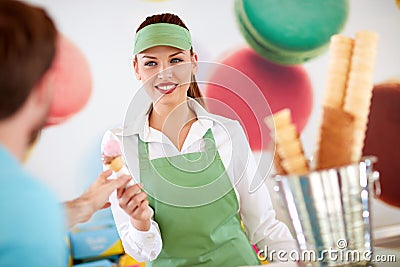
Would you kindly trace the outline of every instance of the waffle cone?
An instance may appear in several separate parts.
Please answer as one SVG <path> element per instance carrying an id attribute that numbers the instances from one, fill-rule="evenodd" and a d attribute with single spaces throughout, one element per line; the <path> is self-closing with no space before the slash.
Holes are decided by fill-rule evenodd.
<path id="1" fill-rule="evenodd" d="M 114 158 L 108 166 L 112 171 L 117 172 L 121 170 L 124 165 L 124 162 L 121 156 Z"/>
<path id="2" fill-rule="evenodd" d="M 285 170 L 287 170 L 288 174 L 290 174 L 301 175 L 309 172 L 310 171 L 305 157 L 300 154 L 293 157 L 282 160 L 282 165 Z"/>
<path id="3" fill-rule="evenodd" d="M 323 107 L 323 117 L 322 124 L 320 128 L 320 133 L 317 152 L 316 155 L 316 170 L 324 169 L 336 167 L 352 163 L 352 147 L 354 143 L 354 117 L 350 114 L 338 108 L 328 107 Z"/>
<path id="4" fill-rule="evenodd" d="M 283 175 L 287 174 L 287 172 L 282 165 L 282 160 L 280 156 L 279 157 L 279 153 L 275 152 L 273 161 L 274 165 L 274 167 L 276 174 Z"/>
<path id="5" fill-rule="evenodd" d="M 351 58 L 353 47 L 353 39 L 342 35 L 332 35 L 330 42 L 330 53 L 329 57 L 327 78 L 326 80 L 324 96 L 324 101 L 323 105 L 326 106 L 338 107 L 339 108 L 343 106 L 344 98 L 347 84 L 349 69 L 350 71 Z"/>

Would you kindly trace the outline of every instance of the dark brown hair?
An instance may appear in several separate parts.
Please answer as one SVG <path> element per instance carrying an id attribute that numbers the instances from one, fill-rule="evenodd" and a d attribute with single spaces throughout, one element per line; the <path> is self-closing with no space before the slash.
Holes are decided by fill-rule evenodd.
<path id="1" fill-rule="evenodd" d="M 57 33 L 54 23 L 44 10 L 18 1 L 10 0 L 1 0 L 0 3 L 0 120 L 12 116 L 25 102 L 29 96 L 32 90 L 44 74 L 50 67 L 55 54 L 55 48 Z"/>
<path id="2" fill-rule="evenodd" d="M 182 20 L 176 15 L 174 14 L 168 13 L 164 13 L 162 14 L 158 14 L 147 17 L 136 30 L 136 33 L 146 26 L 153 24 L 160 23 L 166 23 L 175 24 L 189 30 Z M 206 109 L 206 105 L 196 80 L 195 75 L 192 75 L 191 81 L 188 92 L 187 91 L 187 96 L 191 97 L 195 99 Z M 191 55 L 193 55 L 193 47 L 191 47 L 190 52 Z M 135 59 L 136 61 L 136 56 Z"/>

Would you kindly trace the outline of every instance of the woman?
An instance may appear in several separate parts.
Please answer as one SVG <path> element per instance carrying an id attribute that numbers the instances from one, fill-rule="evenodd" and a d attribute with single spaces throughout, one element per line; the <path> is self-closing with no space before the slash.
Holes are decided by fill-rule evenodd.
<path id="1" fill-rule="evenodd" d="M 140 261 L 152 261 L 153 266 L 225 266 L 256 265 L 260 263 L 251 243 L 263 248 L 288 251 L 297 247 L 286 226 L 275 219 L 275 215 L 267 189 L 264 185 L 254 193 L 250 193 L 248 189 L 251 181 L 257 173 L 257 167 L 244 132 L 239 123 L 207 112 L 198 86 L 195 79 L 197 68 L 197 55 L 193 52 L 189 31 L 180 18 L 172 14 L 162 14 L 149 17 L 140 25 L 136 33 L 133 64 L 136 76 L 143 84 L 152 101 L 147 113 L 136 118 L 132 126 L 125 127 L 123 131 L 116 129 L 107 132 L 103 139 L 103 144 L 115 139 L 124 145 L 125 158 L 134 178 L 140 183 L 112 195 L 110 200 L 116 224 L 126 252 Z"/>

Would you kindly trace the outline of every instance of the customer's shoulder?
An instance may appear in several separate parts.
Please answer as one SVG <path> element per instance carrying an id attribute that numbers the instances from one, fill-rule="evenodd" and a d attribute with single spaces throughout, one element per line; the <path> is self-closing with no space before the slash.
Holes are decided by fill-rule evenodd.
<path id="1" fill-rule="evenodd" d="M 55 206 L 55 203 L 58 203 L 58 199 L 48 184 L 46 184 L 39 179 L 30 174 L 23 169 L 18 170 L 14 170 L 6 173 L 1 173 L 1 180 L 6 181 L 0 188 L 0 198 L 8 199 L 9 202 L 12 199 L 18 200 L 12 204 L 15 205 L 28 205 L 31 207 L 35 206 L 36 204 L 42 207 L 51 205 Z M 58 177 L 54 177 L 55 180 Z"/>

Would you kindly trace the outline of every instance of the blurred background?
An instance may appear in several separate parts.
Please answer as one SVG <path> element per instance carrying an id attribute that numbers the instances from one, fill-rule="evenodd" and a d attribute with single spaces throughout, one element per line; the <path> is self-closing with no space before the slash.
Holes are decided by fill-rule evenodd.
<path id="1" fill-rule="evenodd" d="M 60 31 L 80 48 L 89 63 L 93 85 L 90 99 L 81 111 L 63 123 L 45 129 L 39 141 L 35 146 L 26 164 L 28 169 L 57 193 L 61 202 L 76 197 L 84 191 L 102 170 L 100 152 L 100 144 L 103 133 L 108 129 L 121 125 L 131 99 L 140 86 L 133 73 L 132 62 L 133 41 L 137 26 L 150 14 L 170 12 L 180 16 L 191 31 L 194 50 L 199 54 L 199 60 L 218 62 L 227 54 L 247 46 L 247 42 L 239 30 L 235 16 L 233 0 L 167 0 L 163 1 L 123 0 L 114 1 L 100 0 L 69 1 L 63 0 L 29 0 L 28 2 L 44 7 L 55 21 Z M 347 20 L 341 33 L 353 37 L 358 30 L 371 30 L 377 32 L 380 38 L 374 77 L 374 83 L 379 83 L 391 78 L 400 78 L 400 10 L 395 0 L 350 0 Z M 306 72 L 312 89 L 309 95 L 309 100 L 303 108 L 311 110 L 305 116 L 301 138 L 307 155 L 311 156 L 314 151 L 318 126 L 320 121 L 322 100 L 328 61 L 328 48 L 324 52 L 302 64 L 301 68 Z M 386 229 L 400 224 L 400 209 L 378 200 L 374 200 L 372 210 L 372 222 L 375 229 Z M 282 97 L 282 103 L 289 100 Z"/>

